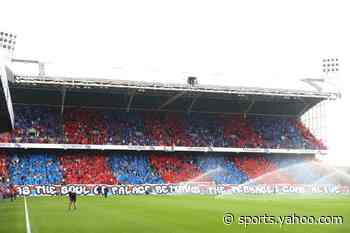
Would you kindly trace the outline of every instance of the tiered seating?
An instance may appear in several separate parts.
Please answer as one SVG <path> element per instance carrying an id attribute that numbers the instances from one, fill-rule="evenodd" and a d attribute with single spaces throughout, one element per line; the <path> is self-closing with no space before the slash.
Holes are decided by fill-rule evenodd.
<path id="1" fill-rule="evenodd" d="M 59 159 L 61 164 L 64 175 L 64 183 L 69 184 L 116 184 L 116 180 L 112 173 L 111 169 L 108 166 L 107 160 L 105 156 L 97 154 L 67 154 L 59 156 Z"/>
<path id="2" fill-rule="evenodd" d="M 312 135 L 312 134 L 309 129 L 308 129 L 300 122 L 295 121 L 295 124 L 297 128 L 300 132 L 303 138 L 307 141 L 308 141 L 308 148 L 313 149 L 311 148 L 320 149 L 327 149 L 327 147 L 323 144 L 322 140 L 320 140 L 316 139 L 314 135 Z"/>
<path id="3" fill-rule="evenodd" d="M 51 155 L 44 153 L 39 154 L 13 154 L 9 165 L 9 169 L 11 178 L 11 182 L 15 184 L 22 185 L 33 185 L 56 184 L 61 184 L 63 176 L 56 156 Z"/>
<path id="4" fill-rule="evenodd" d="M 135 113 L 117 112 L 109 111 L 105 111 L 101 113 L 104 114 L 105 119 L 108 127 L 108 144 L 127 145 L 151 145 L 151 139 L 146 135 L 145 130 L 143 118 L 139 114 Z"/>
<path id="5" fill-rule="evenodd" d="M 277 167 L 282 169 L 290 177 L 292 177 L 295 182 L 299 184 L 314 184 L 323 177 L 328 175 L 320 170 L 321 167 L 317 166 L 317 162 L 311 158 L 299 156 L 298 157 L 292 156 L 277 156 L 275 157 L 271 157 L 270 159 Z M 327 180 L 324 180 L 326 184 Z"/>
<path id="6" fill-rule="evenodd" d="M 109 163 L 114 175 L 120 184 L 155 184 L 164 183 L 158 172 L 154 169 L 152 167 L 150 163 L 148 155 L 140 154 L 132 154 L 114 153 L 109 159 Z"/>
<path id="7" fill-rule="evenodd" d="M 246 173 L 252 183 L 275 184 L 291 184 L 295 182 L 286 175 L 284 171 L 279 171 L 277 166 L 271 162 L 263 156 L 238 156 L 234 158 L 234 162 L 238 168 Z"/>
<path id="8" fill-rule="evenodd" d="M 0 152 L 0 183 L 3 182 L 5 182 L 8 177 L 9 174 L 8 173 L 7 164 L 8 166 L 7 160 L 7 156 L 5 152 L 1 151 Z"/>
<path id="9" fill-rule="evenodd" d="M 214 181 L 218 184 L 239 184 L 244 183 L 248 179 L 246 175 L 241 171 L 237 168 L 233 161 L 230 157 L 221 155 L 214 154 L 212 155 L 202 156 L 198 156 L 198 160 L 197 163 L 199 167 L 203 173 L 202 177 L 209 178 Z"/>
<path id="10" fill-rule="evenodd" d="M 252 148 L 263 147 L 264 145 L 264 141 L 261 136 L 254 132 L 249 124 L 249 122 L 241 116 L 238 116 L 227 119 L 225 119 L 225 125 L 224 136 L 227 143 L 230 147 L 236 147 L 241 148 L 248 147 Z"/>
<path id="11" fill-rule="evenodd" d="M 205 147 L 210 146 L 221 147 L 225 146 L 224 135 L 224 129 L 223 122 L 217 119 L 216 117 L 197 114 L 190 114 L 192 115 L 187 115 L 186 120 L 186 130 L 187 134 L 191 137 L 192 141 L 192 145 L 197 146 Z"/>
<path id="12" fill-rule="evenodd" d="M 187 134 L 185 130 L 185 122 L 181 121 L 181 117 L 177 114 L 170 114 L 168 113 L 164 115 L 160 115 L 159 113 L 149 113 L 145 115 L 145 127 L 148 133 L 152 140 L 152 145 L 163 146 L 168 146 L 172 145 L 181 146 L 190 146 L 192 145 L 190 137 Z"/>
<path id="13" fill-rule="evenodd" d="M 153 166 L 159 173 L 162 177 L 166 183 L 176 183 L 190 181 L 195 178 L 201 175 L 200 169 L 194 164 L 194 160 L 191 156 L 179 155 L 174 156 L 172 155 L 157 155 L 155 154 L 150 156 L 150 161 Z"/>
<path id="14" fill-rule="evenodd" d="M 12 141 L 12 137 L 11 133 L 6 132 L 4 133 L 0 133 L 0 142 L 6 143 L 10 143 Z"/>
<path id="15" fill-rule="evenodd" d="M 167 124 L 167 128 L 169 129 L 172 140 L 172 145 L 181 146 L 185 146 L 189 147 L 193 145 L 192 141 L 190 137 L 186 132 L 186 128 L 185 123 L 182 116 L 178 114 L 174 113 L 170 114 L 166 114 L 164 119 L 163 124 Z"/>
<path id="16" fill-rule="evenodd" d="M 241 117 L 225 117 L 218 115 L 209 115 L 194 113 L 186 115 L 184 114 L 156 112 L 152 113 L 126 112 L 121 112 L 110 110 L 74 109 L 69 108 L 65 109 L 63 123 L 58 120 L 60 115 L 58 109 L 52 108 L 27 106 L 23 107 L 16 107 L 16 128 L 11 135 L 5 133 L 0 135 L 0 142 L 43 143 L 97 144 L 136 145 L 184 146 L 203 147 L 251 147 L 305 149 L 325 149 L 324 145 L 318 140 L 299 122 L 294 119 L 275 117 L 255 117 L 246 119 Z"/>
<path id="17" fill-rule="evenodd" d="M 104 120 L 102 115 L 100 115 L 98 111 L 82 109 L 73 110 L 75 109 L 67 109 L 64 114 L 64 126 L 65 142 L 73 144 L 106 144 L 107 140 L 107 126 Z"/>
<path id="18" fill-rule="evenodd" d="M 250 121 L 253 126 L 255 131 L 263 137 L 264 143 L 267 148 L 312 148 L 312 145 L 302 136 L 293 120 L 287 118 L 265 117 L 264 118 L 260 117 L 252 118 L 251 117 Z"/>
<path id="19" fill-rule="evenodd" d="M 21 107 L 15 107 L 15 129 L 12 135 L 12 142 L 31 143 L 44 143 L 61 142 L 60 132 L 60 127 L 58 119 L 59 115 L 58 110 L 54 108 L 44 107 L 23 106 Z"/>
<path id="20" fill-rule="evenodd" d="M 159 115 L 155 113 L 147 113 L 145 117 L 145 127 L 150 136 L 152 140 L 152 145 L 161 146 L 172 145 L 173 143 L 171 132 L 169 128 L 166 124 L 163 124 Z"/>

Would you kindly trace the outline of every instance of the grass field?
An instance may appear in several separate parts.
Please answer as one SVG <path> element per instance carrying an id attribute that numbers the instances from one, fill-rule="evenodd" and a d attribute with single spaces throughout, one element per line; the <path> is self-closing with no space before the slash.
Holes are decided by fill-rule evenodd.
<path id="1" fill-rule="evenodd" d="M 67 197 L 39 197 L 27 198 L 27 203 L 30 227 L 32 233 L 123 233 L 131 232 L 144 233 L 187 233 L 196 232 L 200 233 L 233 232 L 291 232 L 326 233 L 339 232 L 350 233 L 350 196 L 249 196 L 245 195 L 223 198 L 217 198 L 210 196 L 131 196 L 111 197 L 107 199 L 100 197 L 78 197 L 78 210 L 72 211 L 67 211 Z M 277 216 L 284 216 L 289 215 L 293 212 L 300 216 L 307 215 L 319 216 L 326 215 L 343 216 L 343 224 L 331 225 L 305 225 L 299 224 L 295 225 L 263 224 L 246 226 L 237 223 L 240 216 L 250 216 L 267 214 Z M 18 198 L 14 203 L 7 200 L 0 201 L 0 233 L 26 233 L 26 223 L 23 198 Z M 231 225 L 224 225 L 223 216 L 226 211 L 235 214 L 235 222 Z"/>

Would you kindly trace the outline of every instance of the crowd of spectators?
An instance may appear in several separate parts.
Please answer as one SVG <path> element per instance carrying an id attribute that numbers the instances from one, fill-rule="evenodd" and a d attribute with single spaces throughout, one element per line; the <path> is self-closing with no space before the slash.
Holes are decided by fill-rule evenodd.
<path id="1" fill-rule="evenodd" d="M 185 122 L 181 120 L 181 115 L 174 113 L 169 113 L 161 114 L 152 112 L 154 113 L 146 113 L 144 118 L 145 128 L 147 133 L 150 137 L 152 142 L 151 144 L 157 146 L 170 146 L 174 145 L 179 146 L 192 146 L 192 142 L 190 138 L 187 134 L 185 130 Z"/>
<path id="2" fill-rule="evenodd" d="M 5 143 L 11 143 L 12 141 L 12 137 L 11 133 L 7 132 L 3 132 L 5 133 L 0 133 L 0 142 Z"/>
<path id="3" fill-rule="evenodd" d="M 278 166 L 262 155 L 252 156 L 248 155 L 243 156 L 237 156 L 233 158 L 235 165 L 249 177 L 249 183 L 275 184 L 293 184 L 294 182 L 285 172 L 280 170 Z"/>
<path id="4" fill-rule="evenodd" d="M 322 177 L 326 177 L 330 172 L 323 169 L 323 166 L 320 166 L 318 161 L 314 159 L 310 158 L 306 156 L 297 156 L 299 157 L 291 156 L 275 156 L 268 159 L 273 163 L 280 169 L 295 181 L 295 183 L 302 184 L 316 184 Z M 324 183 L 326 183 L 330 180 L 324 179 L 323 180 Z"/>
<path id="5" fill-rule="evenodd" d="M 305 137 L 300 129 L 302 124 L 290 118 L 263 117 L 254 117 L 249 120 L 256 133 L 262 136 L 263 142 L 263 146 L 266 148 L 273 148 L 304 149 L 319 149 L 319 145 Z"/>
<path id="6" fill-rule="evenodd" d="M 306 148 L 307 148 L 326 149 L 328 149 L 327 148 L 321 139 L 317 139 L 310 131 L 307 127 L 300 122 L 293 120 L 292 120 L 296 127 L 299 131 L 303 139 L 307 141 L 308 143 Z"/>
<path id="7" fill-rule="evenodd" d="M 224 132 L 224 136 L 226 143 L 225 145 L 227 145 L 231 147 L 243 148 L 247 147 L 254 148 L 259 148 L 264 147 L 264 140 L 263 140 L 261 135 L 256 133 L 249 124 L 248 120 L 247 120 L 242 116 L 236 116 L 228 119 L 224 119 L 225 125 Z"/>
<path id="8" fill-rule="evenodd" d="M 192 113 L 185 116 L 185 129 L 188 135 L 190 136 L 193 146 L 206 147 L 210 146 L 211 147 L 225 147 L 224 132 L 224 127 L 223 122 L 218 118 L 211 115 L 205 115 L 196 113 Z"/>
<path id="9" fill-rule="evenodd" d="M 179 154 L 175 156 L 174 155 L 156 154 L 152 154 L 150 157 L 150 161 L 151 165 L 155 168 L 166 183 L 174 183 L 187 182 L 192 180 L 198 177 L 202 174 L 201 170 L 195 165 L 195 161 L 191 156 Z"/>
<path id="10" fill-rule="evenodd" d="M 104 121 L 103 116 L 96 111 L 92 110 L 82 109 L 72 109 L 69 111 L 65 111 L 64 116 L 64 142 L 72 144 L 106 144 L 106 140 L 108 135 L 106 122 Z"/>
<path id="11" fill-rule="evenodd" d="M 45 153 L 23 154 L 14 153 L 10 156 L 9 167 L 9 173 L 11 178 L 11 182 L 18 185 L 37 185 L 58 184 L 62 182 L 63 177 L 60 169 L 59 162 L 56 156 Z"/>
<path id="12" fill-rule="evenodd" d="M 154 113 L 132 112 L 124 112 L 109 110 L 87 109 L 74 109 L 66 108 L 61 121 L 59 110 L 50 107 L 16 106 L 15 130 L 11 133 L 0 134 L 0 142 L 35 143 L 58 143 L 81 144 L 147 145 L 163 146 L 223 147 L 258 148 L 318 149 L 326 149 L 321 141 L 316 139 L 302 123 L 294 119 L 278 117 L 253 117 L 247 118 L 240 116 L 226 116 L 202 114 L 196 113 L 187 114 L 152 112 Z"/>
<path id="13" fill-rule="evenodd" d="M 108 165 L 107 158 L 106 156 L 99 154 L 81 153 L 83 154 L 66 154 L 59 156 L 59 160 L 61 165 L 61 169 L 64 175 L 62 183 L 67 184 L 116 184 L 117 182 L 113 175 L 111 170 Z"/>
<path id="14" fill-rule="evenodd" d="M 2 199 L 11 198 L 11 200 L 14 200 L 16 198 L 17 192 L 16 188 L 11 184 L 7 182 L 4 182 L 0 181 L 0 200 Z"/>
<path id="15" fill-rule="evenodd" d="M 119 184 L 160 184 L 164 182 L 159 173 L 156 169 L 154 169 L 150 162 L 148 155 L 140 153 L 136 154 L 135 153 L 131 154 L 121 153 L 114 153 L 109 157 L 109 161 L 108 161 L 113 173 L 113 176 L 117 179 Z"/>
<path id="16" fill-rule="evenodd" d="M 307 156 L 289 156 L 239 155 L 226 155 L 214 153 L 199 154 L 177 153 L 121 152 L 107 152 L 100 154 L 93 152 L 36 153 L 28 152 L 23 153 L 4 151 L 0 153 L 0 184 L 2 184 L 2 192 L 6 191 L 10 184 L 21 185 L 77 184 L 153 184 L 191 182 L 214 182 L 218 184 L 256 184 L 305 184 L 326 183 L 331 180 L 327 178 L 327 174 L 334 174 L 334 170 L 321 167 L 314 158 Z"/>
<path id="17" fill-rule="evenodd" d="M 11 189 L 8 171 L 7 167 L 8 163 L 8 159 L 6 154 L 4 151 L 0 151 L 0 200 L 5 198 L 9 197 L 11 193 Z"/>
<path id="18" fill-rule="evenodd" d="M 11 139 L 7 138 L 7 141 L 15 142 L 28 143 L 58 143 L 62 142 L 62 138 L 60 132 L 59 115 L 59 111 L 55 108 L 48 107 L 28 106 L 23 106 L 19 107 L 15 107 L 15 128 L 11 135 Z"/>
<path id="19" fill-rule="evenodd" d="M 4 151 L 0 151 L 0 182 L 4 183 L 8 178 L 7 160 L 7 156 Z"/>
<path id="20" fill-rule="evenodd" d="M 202 178 L 207 177 L 212 179 L 215 183 L 220 184 L 240 184 L 245 182 L 249 179 L 245 173 L 238 169 L 233 160 L 230 160 L 231 156 L 227 156 L 215 154 L 209 154 L 204 156 L 198 156 L 197 159 L 198 166 L 203 173 Z"/>
<path id="21" fill-rule="evenodd" d="M 106 122 L 107 128 L 108 133 L 107 144 L 124 145 L 151 145 L 152 143 L 151 137 L 147 136 L 145 128 L 144 120 L 141 115 L 134 112 L 105 111 L 102 110 L 98 113 L 103 115 Z"/>

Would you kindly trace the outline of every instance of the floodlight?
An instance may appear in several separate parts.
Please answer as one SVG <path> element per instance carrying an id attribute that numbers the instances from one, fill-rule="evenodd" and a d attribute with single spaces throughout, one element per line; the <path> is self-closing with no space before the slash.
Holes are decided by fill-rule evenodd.
<path id="1" fill-rule="evenodd" d="M 339 61 L 338 63 L 339 59 L 337 58 L 329 58 L 327 59 L 323 59 L 322 62 L 323 62 L 322 67 L 323 67 L 322 69 L 323 73 L 326 73 L 327 75 L 331 73 L 334 73 L 339 71 Z"/>

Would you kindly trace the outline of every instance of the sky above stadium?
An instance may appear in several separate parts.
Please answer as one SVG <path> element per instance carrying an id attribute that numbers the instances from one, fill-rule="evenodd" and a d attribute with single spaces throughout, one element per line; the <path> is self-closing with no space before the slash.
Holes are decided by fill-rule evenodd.
<path id="1" fill-rule="evenodd" d="M 179 0 L 117 1 L 26 1 L 13 0 L 1 2 L 0 28 L 17 34 L 18 38 L 14 57 L 19 58 L 36 59 L 47 62 L 46 68 L 48 75 L 78 76 L 169 82 L 185 82 L 187 75 L 195 75 L 201 83 L 210 84 L 297 88 L 309 88 L 298 80 L 305 78 L 322 78 L 321 65 L 322 58 L 338 57 L 340 61 L 340 72 L 331 78 L 331 89 L 342 91 L 343 99 L 328 105 L 328 136 L 331 149 L 327 161 L 340 165 L 350 165 L 350 156 L 347 144 L 349 131 L 348 108 L 350 104 L 350 83 L 348 78 L 350 73 L 350 39 L 349 26 L 350 18 L 348 1 L 332 0 L 297 0 L 291 1 L 269 0 L 224 1 L 220 0 L 204 1 Z M 32 66 L 15 67 L 26 73 L 37 72 L 37 68 Z"/>

